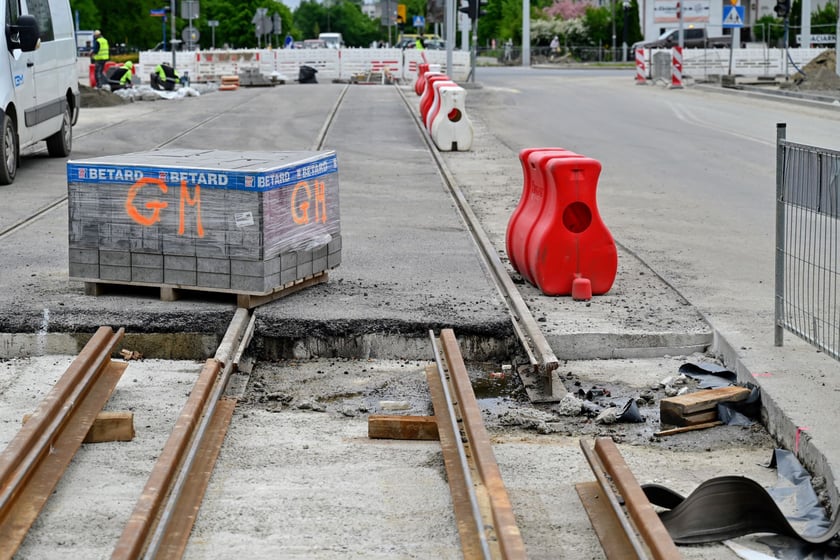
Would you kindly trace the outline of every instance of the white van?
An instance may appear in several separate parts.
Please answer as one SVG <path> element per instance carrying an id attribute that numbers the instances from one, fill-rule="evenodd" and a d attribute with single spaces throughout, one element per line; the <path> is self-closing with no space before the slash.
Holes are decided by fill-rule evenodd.
<path id="1" fill-rule="evenodd" d="M 318 39 L 324 41 L 327 47 L 336 49 L 345 47 L 344 43 L 343 38 L 341 33 L 320 33 Z"/>
<path id="2" fill-rule="evenodd" d="M 26 0 L 26 2 L 7 1 L 0 15 L 0 28 L 5 29 L 6 53 L 0 55 L 0 140 L 0 184 L 11 184 L 15 179 L 21 149 L 45 140 L 51 157 L 68 157 L 72 146 L 72 127 L 78 119 L 80 96 L 76 66 L 76 41 L 74 35 L 73 20 L 68 0 Z"/>

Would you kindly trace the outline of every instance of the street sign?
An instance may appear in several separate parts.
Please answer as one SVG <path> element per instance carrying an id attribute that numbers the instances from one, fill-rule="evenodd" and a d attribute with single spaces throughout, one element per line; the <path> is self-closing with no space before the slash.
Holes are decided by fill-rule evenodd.
<path id="1" fill-rule="evenodd" d="M 187 26 L 189 27 L 184 28 L 182 32 L 182 37 L 183 41 L 189 44 L 195 43 L 199 40 L 200 36 L 199 30 L 196 28 Z"/>
<path id="2" fill-rule="evenodd" d="M 208 27 L 218 27 L 219 25 L 219 21 L 217 20 L 208 20 L 207 23 Z"/>
<path id="3" fill-rule="evenodd" d="M 744 24 L 744 12 L 745 8 L 742 6 L 723 6 L 723 17 L 722 28 L 741 28 Z"/>
<path id="4" fill-rule="evenodd" d="M 190 20 L 199 18 L 199 2 L 196 0 L 183 0 L 181 4 L 181 18 Z"/>
<path id="5" fill-rule="evenodd" d="M 150 10 L 150 16 L 155 17 L 165 17 L 166 15 L 166 10 L 164 9 L 154 9 Z"/>
<path id="6" fill-rule="evenodd" d="M 836 35 L 832 34 L 811 34 L 811 44 L 835 44 L 836 40 Z M 802 38 L 801 34 L 796 34 L 796 42 L 800 44 Z"/>
<path id="7" fill-rule="evenodd" d="M 413 16 L 413 26 L 416 28 L 424 28 L 425 26 L 425 17 L 423 16 L 415 15 L 417 16 Z"/>

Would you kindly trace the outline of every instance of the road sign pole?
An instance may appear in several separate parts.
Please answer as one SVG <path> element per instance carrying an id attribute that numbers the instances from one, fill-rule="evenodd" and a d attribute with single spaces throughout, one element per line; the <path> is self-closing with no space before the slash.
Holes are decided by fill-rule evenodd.
<path id="1" fill-rule="evenodd" d="M 171 2 L 170 10 L 171 16 L 171 41 L 173 41 L 172 46 L 172 66 L 173 70 L 176 69 L 176 58 L 175 45 L 174 41 L 176 36 L 176 0 L 170 0 Z"/>

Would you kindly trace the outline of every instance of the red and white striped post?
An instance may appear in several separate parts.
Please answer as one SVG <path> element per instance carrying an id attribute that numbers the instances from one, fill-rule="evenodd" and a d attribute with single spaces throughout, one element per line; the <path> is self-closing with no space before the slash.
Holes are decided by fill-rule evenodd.
<path id="1" fill-rule="evenodd" d="M 683 80 L 682 76 L 683 64 L 683 53 L 682 53 L 684 41 L 683 20 L 680 0 L 676 4 L 676 14 L 679 25 L 679 40 L 678 45 L 672 48 L 671 75 L 671 80 L 670 89 L 679 89 L 683 88 Z"/>
<path id="2" fill-rule="evenodd" d="M 683 88 L 683 58 L 682 47 L 678 46 L 673 46 L 672 51 L 671 80 L 670 89 L 678 89 Z"/>
<path id="3" fill-rule="evenodd" d="M 646 83 L 645 48 L 637 48 L 635 52 L 636 73 L 635 80 L 636 85 L 645 85 Z"/>

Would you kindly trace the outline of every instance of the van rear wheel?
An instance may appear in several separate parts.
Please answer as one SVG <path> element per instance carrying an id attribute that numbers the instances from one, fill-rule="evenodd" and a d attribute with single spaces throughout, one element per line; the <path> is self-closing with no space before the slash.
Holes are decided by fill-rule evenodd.
<path id="1" fill-rule="evenodd" d="M 15 179 L 18 163 L 18 137 L 14 122 L 6 113 L 0 113 L 0 130 L 2 130 L 2 141 L 0 141 L 0 185 L 7 185 L 12 183 Z"/>
<path id="2" fill-rule="evenodd" d="M 70 107 L 66 106 L 62 118 L 61 129 L 46 139 L 48 154 L 52 157 L 68 157 L 72 148 L 72 117 Z"/>

